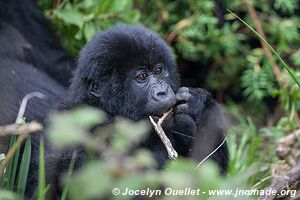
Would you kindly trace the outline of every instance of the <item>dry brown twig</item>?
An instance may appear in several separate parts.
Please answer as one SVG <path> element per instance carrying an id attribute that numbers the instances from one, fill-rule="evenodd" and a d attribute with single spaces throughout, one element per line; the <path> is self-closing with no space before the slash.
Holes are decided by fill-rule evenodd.
<path id="1" fill-rule="evenodd" d="M 29 100 L 35 97 L 42 99 L 45 99 L 46 97 L 45 95 L 39 92 L 33 92 L 28 94 L 22 99 L 22 100 L 18 113 L 18 115 L 16 119 L 16 124 L 9 125 L 0 127 L 0 136 L 10 134 L 19 134 L 17 140 L 14 144 L 9 150 L 7 154 L 5 159 L 1 161 L 0 166 L 0 176 L 1 178 L 3 174 L 6 167 L 9 162 L 13 157 L 16 152 L 21 146 L 24 141 L 29 135 L 32 132 L 42 131 L 44 127 L 40 124 L 34 121 L 28 124 L 22 125 L 17 124 L 23 116 L 26 110 L 27 104 Z"/>
<path id="2" fill-rule="evenodd" d="M 176 159 L 178 156 L 178 154 L 172 145 L 169 139 L 166 135 L 162 127 L 162 124 L 165 119 L 171 114 L 172 110 L 171 108 L 169 111 L 165 112 L 161 118 L 159 119 L 157 123 L 155 122 L 151 116 L 149 116 L 151 122 L 154 127 L 155 130 L 159 136 L 167 150 L 169 158 L 174 159 Z"/>
<path id="3" fill-rule="evenodd" d="M 282 82 L 280 78 L 281 76 L 281 71 L 280 69 L 275 62 L 271 51 L 267 46 L 262 40 L 259 40 L 263 49 L 263 50 L 271 64 L 272 69 L 277 81 L 281 86 Z M 255 27 L 256 31 L 264 38 L 266 38 L 266 36 L 261 26 L 260 22 L 256 13 L 255 9 L 252 4 L 249 0 L 244 0 L 247 6 L 247 8 L 249 11 L 250 15 Z"/>
<path id="4" fill-rule="evenodd" d="M 268 59 L 270 63 L 277 82 L 281 87 L 286 87 L 285 84 L 285 82 L 281 79 L 282 75 L 282 71 L 281 70 L 276 63 L 272 53 L 271 51 L 265 43 L 261 40 L 259 40 L 263 49 L 264 52 Z M 250 0 L 244 0 L 244 2 L 245 2 L 256 30 L 262 37 L 266 39 L 266 36 L 262 28 L 255 9 L 253 5 Z M 293 112 L 294 118 L 299 128 L 300 126 L 300 118 L 297 112 L 295 112 L 294 114 Z"/>
<path id="5" fill-rule="evenodd" d="M 43 125 L 35 121 L 33 121 L 31 122 L 23 125 L 17 124 L 13 124 L 2 126 L 0 126 L 0 136 L 13 135 L 17 135 L 22 133 L 31 132 L 35 132 L 42 131 L 43 129 Z"/>
<path id="6" fill-rule="evenodd" d="M 279 176 L 274 178 L 270 186 L 264 189 L 266 191 L 272 188 L 272 190 L 277 190 L 275 191 L 279 192 L 287 188 L 292 184 L 300 180 L 300 163 L 299 163 L 290 170 L 283 176 Z M 276 195 L 272 195 L 265 195 L 260 197 L 261 200 L 272 200 L 276 198 Z"/>
<path id="7" fill-rule="evenodd" d="M 41 131 L 43 130 L 43 126 L 41 124 L 34 121 L 33 122 L 23 125 L 14 124 L 0 127 L 0 136 L 3 136 L 10 133 L 19 134 L 19 136 L 17 139 L 16 143 L 11 147 L 6 156 L 6 160 L 5 158 L 0 164 L 0 178 L 3 174 L 4 170 L 8 163 L 12 158 L 18 149 L 22 144 L 25 139 L 27 139 L 28 135 L 33 132 Z"/>
<path id="8" fill-rule="evenodd" d="M 0 164 L 0 176 L 1 178 L 7 165 L 10 160 L 11 160 L 18 149 L 22 144 L 25 139 L 27 138 L 30 133 L 31 132 L 28 132 L 24 133 L 20 134 L 20 135 L 17 140 L 12 147 L 11 147 L 6 156 L 6 160 L 5 158 Z"/>
<path id="9" fill-rule="evenodd" d="M 296 140 L 300 135 L 300 129 L 297 130 L 293 132 L 293 133 L 283 137 L 279 140 L 276 150 L 276 152 L 277 156 L 281 158 L 286 156 L 291 151 L 292 147 L 294 144 Z"/>

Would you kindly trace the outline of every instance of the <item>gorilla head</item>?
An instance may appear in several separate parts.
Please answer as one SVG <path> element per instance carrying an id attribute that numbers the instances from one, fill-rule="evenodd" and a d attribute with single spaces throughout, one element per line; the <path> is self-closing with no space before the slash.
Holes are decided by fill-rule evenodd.
<path id="1" fill-rule="evenodd" d="M 117 25 L 111 29 L 97 34 L 90 43 L 85 46 L 80 53 L 79 63 L 70 88 L 73 105 L 84 103 L 102 108 L 103 110 L 112 115 L 121 115 L 136 121 L 148 115 L 159 115 L 175 104 L 174 91 L 178 91 L 179 81 L 179 77 L 176 64 L 170 48 L 164 41 L 153 32 L 141 26 L 127 25 Z"/>

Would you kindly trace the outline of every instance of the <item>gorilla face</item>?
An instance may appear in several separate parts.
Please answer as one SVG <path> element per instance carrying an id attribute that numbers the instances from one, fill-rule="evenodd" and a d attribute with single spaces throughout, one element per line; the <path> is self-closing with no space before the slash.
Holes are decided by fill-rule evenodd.
<path id="1" fill-rule="evenodd" d="M 167 110 L 175 104 L 175 95 L 173 90 L 169 84 L 168 85 L 169 79 L 169 73 L 167 68 L 163 64 L 159 63 L 154 66 L 155 67 L 147 68 L 146 66 L 138 68 L 135 72 L 135 76 L 134 77 L 131 90 L 137 92 L 135 93 L 142 94 L 140 100 L 142 101 L 143 98 L 147 99 L 143 101 L 146 101 L 143 112 L 142 114 L 147 115 L 156 115 L 161 116 L 163 112 Z M 141 98 L 143 94 L 145 96 Z"/>
<path id="2" fill-rule="evenodd" d="M 80 53 L 78 65 L 73 78 L 70 90 L 73 103 L 83 104 L 83 103 L 98 107 L 102 109 L 112 116 L 120 115 L 133 120 L 138 120 L 144 118 L 149 115 L 160 115 L 165 111 L 175 104 L 174 92 L 178 91 L 179 81 L 179 76 L 177 72 L 177 66 L 169 46 L 157 35 L 153 32 L 141 26 L 127 25 L 118 25 L 106 31 L 96 34 L 92 41 L 84 47 Z"/>

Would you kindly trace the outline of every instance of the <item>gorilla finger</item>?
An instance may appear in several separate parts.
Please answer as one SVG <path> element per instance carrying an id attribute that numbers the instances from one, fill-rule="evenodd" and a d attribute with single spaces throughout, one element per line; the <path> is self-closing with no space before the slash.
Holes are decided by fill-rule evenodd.
<path id="1" fill-rule="evenodd" d="M 174 112 L 177 113 L 187 113 L 188 111 L 188 104 L 184 103 L 186 104 L 181 104 L 175 107 Z"/>
<path id="2" fill-rule="evenodd" d="M 187 92 L 180 92 L 182 93 L 177 93 L 175 96 L 175 100 L 178 101 L 187 101 L 191 98 L 191 94 Z"/>
<path id="3" fill-rule="evenodd" d="M 189 92 L 189 88 L 187 87 L 180 87 L 177 92 L 178 93 L 185 92 Z"/>

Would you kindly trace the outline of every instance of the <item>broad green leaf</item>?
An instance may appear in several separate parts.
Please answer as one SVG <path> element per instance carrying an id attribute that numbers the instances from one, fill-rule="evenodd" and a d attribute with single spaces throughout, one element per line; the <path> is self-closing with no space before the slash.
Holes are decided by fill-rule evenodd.
<path id="1" fill-rule="evenodd" d="M 55 15 L 59 18 L 63 20 L 66 24 L 76 25 L 77 26 L 81 29 L 83 26 L 84 22 L 84 18 L 81 13 L 74 8 L 74 9 L 58 10 L 54 10 L 54 15 Z"/>
<path id="2" fill-rule="evenodd" d="M 67 199 L 68 191 L 69 193 L 70 180 L 71 176 L 72 176 L 76 160 L 77 153 L 76 149 L 73 153 L 71 161 L 69 167 L 68 172 L 65 178 L 65 185 L 64 189 L 62 193 L 61 200 L 65 200 Z"/>
<path id="3" fill-rule="evenodd" d="M 94 24 L 92 23 L 86 23 L 84 26 L 84 35 L 86 39 L 87 42 L 89 42 L 92 38 L 96 32 L 96 29 Z"/>
<path id="4" fill-rule="evenodd" d="M 10 191 L 5 190 L 1 190 L 0 188 L 0 200 L 20 200 L 20 197 L 16 194 Z"/>
<path id="5" fill-rule="evenodd" d="M 50 125 L 48 131 L 48 135 L 51 143 L 59 148 L 66 145 L 79 144 L 83 144 L 89 142 L 90 136 L 88 133 L 90 128 L 97 124 L 100 124 L 104 119 L 104 113 L 98 110 L 91 107 L 82 107 L 68 112 L 54 113 L 50 118 Z"/>
<path id="6" fill-rule="evenodd" d="M 24 148 L 21 163 L 19 169 L 19 171 L 17 179 L 17 190 L 19 194 L 24 195 L 25 193 L 26 186 L 27 182 L 28 174 L 30 165 L 31 153 L 31 141 L 30 137 L 28 138 L 27 139 Z"/>
<path id="7" fill-rule="evenodd" d="M 94 161 L 89 163 L 88 163 L 84 166 L 79 171 L 75 172 L 73 176 L 70 179 L 69 189 L 70 193 L 70 199 L 77 200 L 94 199 L 98 199 L 106 195 L 111 193 L 111 178 L 109 172 L 101 165 L 99 161 Z"/>

